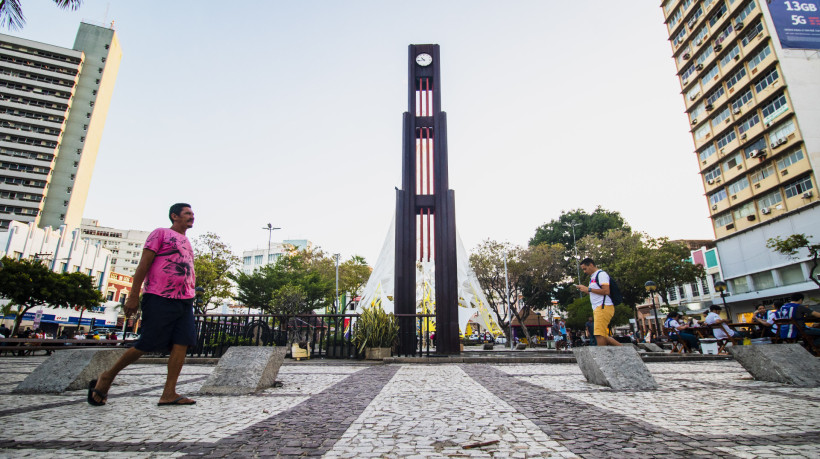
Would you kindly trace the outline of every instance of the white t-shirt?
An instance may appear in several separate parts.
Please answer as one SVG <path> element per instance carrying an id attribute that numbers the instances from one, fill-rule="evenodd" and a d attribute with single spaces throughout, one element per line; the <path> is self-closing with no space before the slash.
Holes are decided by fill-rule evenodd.
<path id="1" fill-rule="evenodd" d="M 607 273 L 599 269 L 594 273 L 592 275 L 590 279 L 589 288 L 600 289 L 602 285 L 610 285 L 610 278 Z M 590 301 L 593 310 L 604 304 L 604 295 L 598 294 L 590 291 Z M 606 295 L 606 301 L 605 305 L 613 305 L 612 299 L 610 295 Z M 596 283 L 596 275 L 598 280 L 599 283 Z"/>
<path id="2" fill-rule="evenodd" d="M 713 329 L 713 333 L 715 338 L 720 339 L 725 339 L 735 334 L 726 324 L 722 324 L 722 327 L 725 332 L 720 329 Z M 711 325 L 721 320 L 720 316 L 713 312 L 711 312 L 706 316 L 705 321 L 706 323 Z"/>

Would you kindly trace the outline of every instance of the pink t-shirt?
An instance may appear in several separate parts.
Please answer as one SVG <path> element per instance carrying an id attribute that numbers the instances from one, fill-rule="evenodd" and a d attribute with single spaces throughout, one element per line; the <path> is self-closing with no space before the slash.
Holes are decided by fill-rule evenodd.
<path id="1" fill-rule="evenodd" d="M 189 299 L 195 297 L 194 253 L 187 237 L 169 228 L 158 228 L 148 236 L 144 248 L 153 251 L 156 255 L 144 281 L 143 292 L 175 299 Z"/>

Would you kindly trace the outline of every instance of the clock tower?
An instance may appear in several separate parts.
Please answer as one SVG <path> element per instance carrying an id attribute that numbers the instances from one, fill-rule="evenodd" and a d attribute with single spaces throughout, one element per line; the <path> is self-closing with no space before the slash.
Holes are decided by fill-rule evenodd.
<path id="1" fill-rule="evenodd" d="M 416 347 L 416 323 L 412 317 L 402 315 L 416 313 L 416 284 L 417 262 L 435 262 L 436 349 L 438 354 L 458 354 L 460 350 L 458 322 L 458 301 L 454 191 L 449 189 L 446 126 L 446 114 L 441 111 L 441 82 L 439 46 L 434 44 L 409 46 L 408 109 L 403 116 L 402 184 L 396 198 L 396 220 L 394 304 L 400 327 L 400 344 L 403 354 Z"/>

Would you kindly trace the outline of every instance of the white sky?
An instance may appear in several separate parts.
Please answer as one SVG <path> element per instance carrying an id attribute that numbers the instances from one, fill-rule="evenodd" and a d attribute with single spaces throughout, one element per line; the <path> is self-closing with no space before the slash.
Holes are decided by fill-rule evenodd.
<path id="1" fill-rule="evenodd" d="M 84 215 L 110 227 L 147 230 L 168 225 L 167 208 L 175 201 L 191 202 L 198 219 L 190 237 L 210 231 L 219 234 L 237 252 L 267 246 L 267 222 L 283 228 L 272 239 L 309 239 L 330 253 L 359 254 L 374 264 L 395 210 L 395 186 L 400 186 L 402 113 L 406 110 L 408 44 L 441 44 L 442 109 L 447 112 L 451 187 L 455 190 L 457 225 L 468 251 L 487 238 L 526 245 L 536 227 L 575 207 L 591 211 L 598 205 L 621 212 L 634 229 L 672 238 L 705 239 L 714 238 L 659 1 L 326 1 L 86 1 L 78 13 L 62 11 L 49 1 L 23 1 L 28 25 L 13 35 L 71 48 L 81 18 L 98 22 L 115 20 L 123 56 Z"/>

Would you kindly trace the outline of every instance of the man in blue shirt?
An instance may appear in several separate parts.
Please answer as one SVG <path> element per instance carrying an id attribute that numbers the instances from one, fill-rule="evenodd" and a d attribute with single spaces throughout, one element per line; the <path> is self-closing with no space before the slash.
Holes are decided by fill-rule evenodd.
<path id="1" fill-rule="evenodd" d="M 791 295 L 791 302 L 783 305 L 778 312 L 778 319 L 793 319 L 798 323 L 779 326 L 780 332 L 780 337 L 784 339 L 795 338 L 798 336 L 797 326 L 801 329 L 805 335 L 809 335 L 813 342 L 814 347 L 820 347 L 820 329 L 805 326 L 806 318 L 813 317 L 820 318 L 820 313 L 812 310 L 802 304 L 804 297 L 800 292 Z"/>

